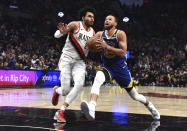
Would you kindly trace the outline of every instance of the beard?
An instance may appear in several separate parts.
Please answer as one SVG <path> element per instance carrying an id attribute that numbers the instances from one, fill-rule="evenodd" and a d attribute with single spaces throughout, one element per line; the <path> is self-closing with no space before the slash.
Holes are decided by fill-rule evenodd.
<path id="1" fill-rule="evenodd" d="M 109 25 L 111 26 L 104 26 L 105 30 L 111 30 L 109 29 L 113 28 L 113 25 Z"/>
<path id="2" fill-rule="evenodd" d="M 88 27 L 92 27 L 93 26 L 93 22 L 91 22 L 85 21 L 85 25 Z"/>

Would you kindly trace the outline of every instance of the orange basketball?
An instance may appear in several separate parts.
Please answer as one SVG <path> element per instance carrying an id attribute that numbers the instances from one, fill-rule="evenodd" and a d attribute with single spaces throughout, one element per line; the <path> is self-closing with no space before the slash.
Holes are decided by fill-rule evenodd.
<path id="1" fill-rule="evenodd" d="M 93 39 L 92 42 L 87 43 L 87 48 L 88 46 L 89 51 L 96 53 L 101 51 L 102 49 L 99 43 L 96 42 L 97 39 Z"/>

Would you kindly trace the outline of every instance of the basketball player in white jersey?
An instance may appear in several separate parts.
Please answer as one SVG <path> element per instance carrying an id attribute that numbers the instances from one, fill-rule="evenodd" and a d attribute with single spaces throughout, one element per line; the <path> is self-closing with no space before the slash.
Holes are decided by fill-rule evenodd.
<path id="1" fill-rule="evenodd" d="M 85 47 L 87 40 L 95 34 L 95 33 L 92 27 L 94 23 L 94 9 L 90 8 L 84 8 L 81 12 L 82 21 L 73 21 L 66 25 L 63 23 L 59 23 L 57 27 L 59 29 L 55 32 L 54 36 L 55 38 L 59 38 L 66 34 L 68 34 L 65 44 L 65 45 L 62 51 L 62 54 L 59 61 L 59 65 L 58 65 L 61 72 L 60 81 L 61 79 L 61 87 L 56 86 L 55 85 L 52 99 L 52 103 L 55 107 L 58 103 L 58 100 L 60 95 L 65 96 L 67 96 L 60 110 L 57 111 L 54 117 L 57 121 L 58 122 L 66 122 L 65 118 L 64 117 L 64 112 L 66 108 L 70 105 L 82 88 L 84 84 L 85 78 L 86 67 L 84 61 L 88 53 L 88 49 Z M 71 75 L 73 78 L 74 82 L 74 86 L 70 92 L 70 87 Z"/>

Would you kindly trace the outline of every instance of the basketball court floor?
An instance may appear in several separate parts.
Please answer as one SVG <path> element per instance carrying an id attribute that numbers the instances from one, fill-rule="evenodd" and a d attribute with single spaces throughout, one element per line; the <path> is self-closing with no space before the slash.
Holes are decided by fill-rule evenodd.
<path id="1" fill-rule="evenodd" d="M 65 99 L 61 96 L 60 101 L 56 107 L 51 104 L 51 99 L 53 91 L 53 88 L 38 88 L 34 87 L 30 88 L 25 87 L 23 88 L 0 88 L 0 131 L 40 131 L 46 130 L 51 131 L 55 130 L 74 131 L 142 131 L 164 131 L 168 130 L 173 131 L 187 131 L 187 88 L 179 88 L 157 87 L 139 87 L 138 92 L 146 96 L 155 106 L 161 114 L 161 121 L 154 121 L 151 116 L 148 110 L 140 103 L 131 99 L 126 92 L 126 91 L 116 86 L 102 86 L 96 109 L 96 120 L 92 121 L 86 120 L 80 110 L 80 102 L 83 100 L 89 100 L 90 87 L 84 87 L 80 93 L 75 100 L 65 112 L 65 117 L 68 123 L 57 123 L 53 118 L 56 111 L 61 107 L 61 102 Z"/>

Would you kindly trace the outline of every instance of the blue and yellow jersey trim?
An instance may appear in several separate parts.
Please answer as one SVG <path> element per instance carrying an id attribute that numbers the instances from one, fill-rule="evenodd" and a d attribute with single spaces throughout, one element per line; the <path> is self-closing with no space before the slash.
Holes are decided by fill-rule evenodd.
<path id="1" fill-rule="evenodd" d="M 100 40 L 101 39 L 104 32 L 103 30 L 100 36 Z"/>
<path id="2" fill-rule="evenodd" d="M 107 69 L 108 68 L 102 67 L 99 69 L 103 69 L 107 71 L 109 78 L 109 82 L 113 81 L 112 80 L 112 77 L 110 73 Z"/>
<path id="3" fill-rule="evenodd" d="M 129 84 L 126 88 L 130 88 L 133 87 L 134 83 L 134 81 L 132 77 L 131 76 L 131 80 Z"/>
<path id="4" fill-rule="evenodd" d="M 112 35 L 109 37 L 106 32 L 107 32 L 105 29 L 105 35 L 107 39 L 111 39 L 109 38 L 113 37 L 113 35 L 119 30 L 115 29 Z"/>
<path id="5" fill-rule="evenodd" d="M 117 30 L 116 35 L 116 40 L 118 41 L 117 35 L 118 35 L 119 30 Z"/>

